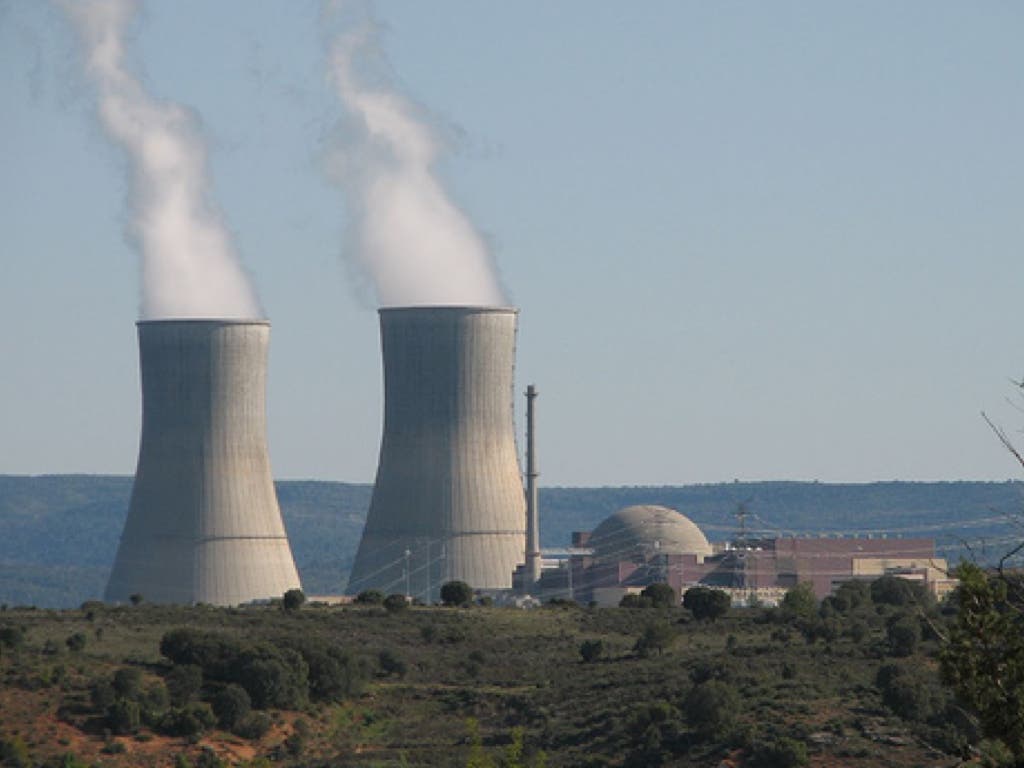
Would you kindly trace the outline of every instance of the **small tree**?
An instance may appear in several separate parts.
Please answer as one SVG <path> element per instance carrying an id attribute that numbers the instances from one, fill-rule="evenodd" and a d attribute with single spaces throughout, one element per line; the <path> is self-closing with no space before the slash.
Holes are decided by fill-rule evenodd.
<path id="1" fill-rule="evenodd" d="M 167 674 L 165 680 L 171 703 L 177 707 L 185 706 L 201 690 L 203 683 L 203 675 L 202 668 L 197 665 L 187 664 L 176 664 Z"/>
<path id="2" fill-rule="evenodd" d="M 456 580 L 444 583 L 441 588 L 440 595 L 442 602 L 445 606 L 465 606 L 471 604 L 473 596 L 473 589 L 465 582 Z"/>
<path id="3" fill-rule="evenodd" d="M 727 613 L 731 605 L 731 598 L 725 591 L 698 586 L 688 589 L 683 595 L 683 607 L 691 611 L 695 619 L 702 621 L 714 621 Z"/>
<path id="4" fill-rule="evenodd" d="M 87 642 L 86 634 L 80 632 L 76 632 L 66 638 L 66 645 L 71 652 L 76 653 L 80 652 L 85 649 Z"/>
<path id="5" fill-rule="evenodd" d="M 382 604 L 385 599 L 385 594 L 379 590 L 373 589 L 369 589 L 360 592 L 356 597 L 354 602 L 358 604 L 367 605 L 377 605 Z"/>
<path id="6" fill-rule="evenodd" d="M 676 632 L 669 624 L 661 622 L 653 622 L 647 625 L 635 644 L 634 649 L 641 657 L 647 657 L 655 650 L 659 656 L 669 647 L 676 638 Z"/>
<path id="7" fill-rule="evenodd" d="M 383 606 L 389 613 L 393 613 L 406 610 L 408 608 L 409 602 L 406 596 L 401 594 L 391 594 L 386 597 L 383 602 Z"/>
<path id="8" fill-rule="evenodd" d="M 140 593 L 134 593 L 129 596 L 129 601 L 133 606 L 137 606 L 144 602 L 144 596 Z"/>
<path id="9" fill-rule="evenodd" d="M 602 640 L 598 639 L 589 639 L 582 642 L 579 648 L 579 652 L 584 663 L 591 663 L 598 660 L 604 652 L 604 645 Z"/>
<path id="10" fill-rule="evenodd" d="M 781 604 L 784 613 L 793 617 L 809 618 L 816 614 L 817 606 L 817 601 L 811 582 L 801 582 L 786 592 Z"/>
<path id="11" fill-rule="evenodd" d="M 649 599 L 653 607 L 660 608 L 671 608 L 676 607 L 679 603 L 679 596 L 675 589 L 666 583 L 661 582 L 651 584 L 644 588 L 640 595 Z"/>
<path id="12" fill-rule="evenodd" d="M 211 703 L 213 711 L 221 728 L 232 731 L 249 713 L 251 709 L 251 700 L 245 689 L 236 684 L 228 684 L 215 695 Z"/>
<path id="13" fill-rule="evenodd" d="M 287 590 L 283 596 L 283 607 L 286 612 L 297 612 L 305 602 L 306 598 L 302 590 L 296 588 Z"/>
<path id="14" fill-rule="evenodd" d="M 740 710 L 740 699 L 733 686 L 717 680 L 709 680 L 693 687 L 687 695 L 684 702 L 684 709 L 687 719 L 697 732 L 707 738 L 718 737 L 728 732 L 734 724 Z"/>

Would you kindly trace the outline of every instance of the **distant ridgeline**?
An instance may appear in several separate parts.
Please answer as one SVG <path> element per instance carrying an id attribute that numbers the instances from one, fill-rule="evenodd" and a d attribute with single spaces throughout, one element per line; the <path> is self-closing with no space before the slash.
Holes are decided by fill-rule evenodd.
<path id="1" fill-rule="evenodd" d="M 589 531 L 615 510 L 634 504 L 658 504 L 675 508 L 693 520 L 713 542 L 732 539 L 739 526 L 736 511 L 743 505 L 748 536 L 815 535 L 931 537 L 936 540 L 940 554 L 954 563 L 962 557 L 994 563 L 1024 536 L 1024 482 L 956 482 L 936 483 L 887 482 L 864 484 L 831 484 L 804 482 L 756 482 L 687 486 L 541 489 L 540 499 L 542 547 L 568 547 L 572 531 Z M 127 510 L 133 478 L 102 476 L 0 476 L 0 604 L 71 607 L 102 595 Z M 342 591 L 355 554 L 371 494 L 371 485 L 310 481 L 278 481 L 275 487 L 305 590 L 310 594 L 336 594 Z"/>

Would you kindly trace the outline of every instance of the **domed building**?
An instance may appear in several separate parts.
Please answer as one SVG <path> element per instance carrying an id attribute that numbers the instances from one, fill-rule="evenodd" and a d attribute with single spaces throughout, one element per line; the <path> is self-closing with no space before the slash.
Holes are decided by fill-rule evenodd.
<path id="1" fill-rule="evenodd" d="M 659 505 L 637 505 L 624 508 L 614 513 L 599 524 L 587 539 L 587 546 L 593 550 L 595 562 L 604 563 L 624 561 L 647 562 L 653 557 L 671 555 L 696 555 L 699 561 L 712 554 L 712 547 L 703 533 L 691 520 L 675 510 Z"/>

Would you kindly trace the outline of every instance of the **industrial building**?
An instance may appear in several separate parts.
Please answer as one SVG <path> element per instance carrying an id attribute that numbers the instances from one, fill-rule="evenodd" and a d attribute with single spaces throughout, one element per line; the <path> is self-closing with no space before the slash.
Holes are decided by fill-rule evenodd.
<path id="1" fill-rule="evenodd" d="M 209 320 L 163 320 L 138 322 L 143 412 L 139 455 L 129 510 L 104 598 L 119 603 L 138 593 L 148 602 L 231 605 L 279 597 L 300 584 L 275 494 L 266 442 L 265 399 L 269 322 L 259 321 Z"/>
<path id="2" fill-rule="evenodd" d="M 513 387 L 517 310 L 509 308 L 451 306 L 384 308 L 379 310 L 384 378 L 384 422 L 377 474 L 367 519 L 347 588 L 350 595 L 368 589 L 402 593 L 428 601 L 435 600 L 444 581 L 460 580 L 483 589 L 509 589 L 514 568 L 525 560 L 526 502 L 517 453 L 513 413 Z"/>
<path id="3" fill-rule="evenodd" d="M 956 583 L 947 577 L 946 562 L 937 556 L 933 539 L 793 537 L 762 538 L 712 545 L 696 525 L 679 512 L 662 506 L 630 506 L 609 516 L 591 532 L 575 533 L 568 559 L 543 572 L 536 594 L 542 597 L 569 597 L 583 603 L 617 604 L 625 594 L 638 592 L 651 583 L 666 582 L 681 593 L 691 586 L 703 585 L 728 591 L 738 604 L 756 601 L 767 604 L 776 603 L 786 591 L 800 583 L 810 582 L 818 599 L 829 595 L 838 584 L 857 579 L 874 579 L 889 573 L 918 581 L 940 598 Z"/>

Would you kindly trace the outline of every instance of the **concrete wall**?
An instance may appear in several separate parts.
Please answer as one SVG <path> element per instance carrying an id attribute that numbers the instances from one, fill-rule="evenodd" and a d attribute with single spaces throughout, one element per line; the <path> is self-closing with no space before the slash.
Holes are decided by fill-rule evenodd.
<path id="1" fill-rule="evenodd" d="M 165 320 L 138 323 L 143 405 L 142 431 L 137 469 L 126 523 L 104 599 L 122 602 L 136 592 L 149 602 L 233 604 L 281 596 L 286 590 L 299 587 L 299 579 L 284 529 L 273 484 L 266 442 L 265 389 L 269 323 L 222 320 Z"/>
<path id="2" fill-rule="evenodd" d="M 525 500 L 516 448 L 513 413 L 513 380 L 517 313 L 513 309 L 450 307 L 387 308 L 380 311 L 385 393 L 384 426 L 376 481 L 366 525 L 347 588 L 351 594 L 370 588 L 405 594 L 407 587 L 412 597 L 435 599 L 443 581 L 458 579 L 478 588 L 510 588 L 513 569 L 525 558 Z"/>

